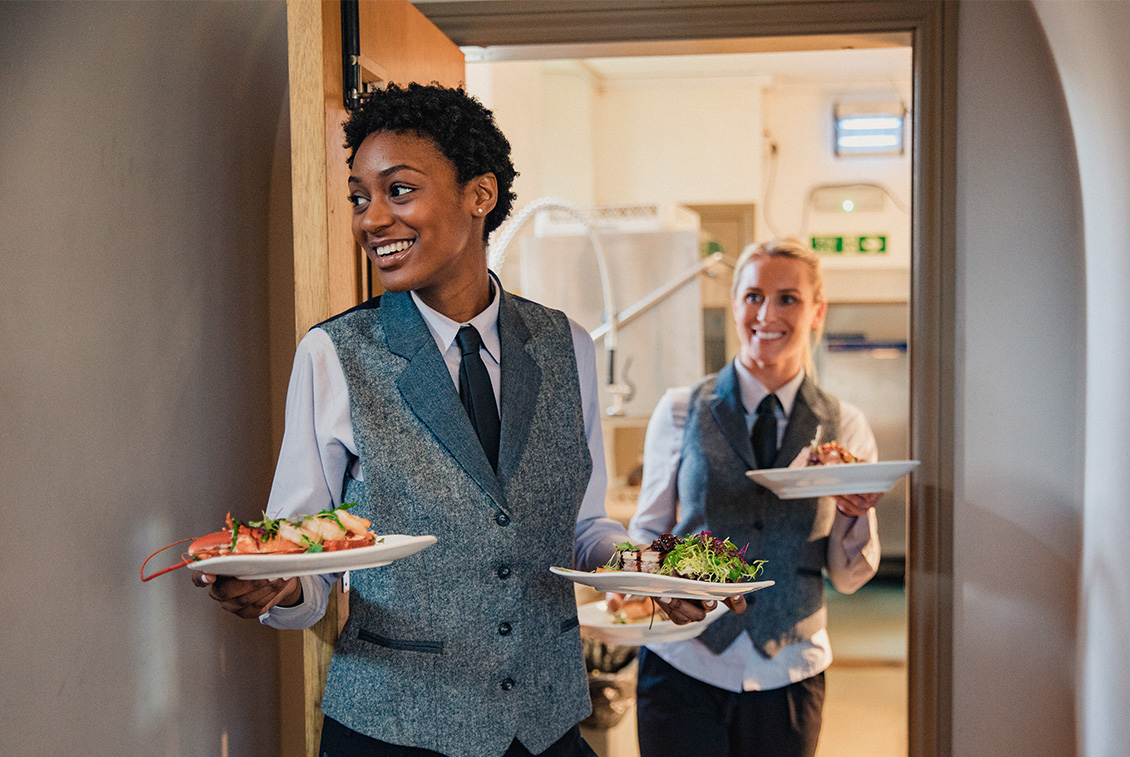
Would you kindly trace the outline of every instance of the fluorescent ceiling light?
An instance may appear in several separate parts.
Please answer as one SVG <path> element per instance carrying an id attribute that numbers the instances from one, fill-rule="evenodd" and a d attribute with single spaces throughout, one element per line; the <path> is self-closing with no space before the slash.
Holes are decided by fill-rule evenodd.
<path id="1" fill-rule="evenodd" d="M 902 117 L 886 116 L 860 116 L 850 116 L 839 119 L 839 129 L 844 130 L 885 130 L 900 129 L 902 125 Z"/>
<path id="2" fill-rule="evenodd" d="M 856 155 L 897 155 L 903 153 L 903 143 L 905 108 L 898 102 L 886 103 L 836 103 L 834 107 L 835 151 L 837 156 Z"/>
<path id="3" fill-rule="evenodd" d="M 837 143 L 838 147 L 857 148 L 861 148 L 874 147 L 878 148 L 899 146 L 901 141 L 898 135 L 890 134 L 868 134 L 866 135 L 845 135 L 838 138 Z"/>

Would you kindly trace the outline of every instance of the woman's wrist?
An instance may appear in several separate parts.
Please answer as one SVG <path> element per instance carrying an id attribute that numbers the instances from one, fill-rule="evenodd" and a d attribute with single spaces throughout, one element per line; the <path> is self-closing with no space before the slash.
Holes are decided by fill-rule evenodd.
<path id="1" fill-rule="evenodd" d="M 281 601 L 277 603 L 276 607 L 288 608 L 300 605 L 304 599 L 301 580 L 296 578 L 295 585 L 291 590 Z"/>

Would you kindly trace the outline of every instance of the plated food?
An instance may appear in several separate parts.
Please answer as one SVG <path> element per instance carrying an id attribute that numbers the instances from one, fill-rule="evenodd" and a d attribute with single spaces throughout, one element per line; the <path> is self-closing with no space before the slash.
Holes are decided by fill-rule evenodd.
<path id="1" fill-rule="evenodd" d="M 551 566 L 551 572 L 600 591 L 646 596 L 701 600 L 720 600 L 758 590 L 773 585 L 774 581 L 752 581 L 764 570 L 765 560 L 746 562 L 743 550 L 738 550 L 729 539 L 718 540 L 706 531 L 682 538 L 666 533 L 647 547 L 640 547 L 626 542 L 617 546 L 615 553 L 607 565 L 592 572 Z"/>
<path id="2" fill-rule="evenodd" d="M 900 478 L 918 467 L 919 461 L 912 460 L 869 462 L 859 458 L 835 441 L 820 443 L 823 427 L 818 425 L 813 440 L 799 452 L 787 468 L 760 469 L 747 471 L 746 476 L 771 491 L 781 500 L 886 492 L 893 488 Z"/>
<path id="3" fill-rule="evenodd" d="M 617 597 L 609 598 L 603 608 L 609 617 L 612 623 L 621 625 L 637 623 L 651 623 L 668 620 L 667 616 L 659 604 L 649 597 L 628 595 L 621 599 Z"/>
<path id="4" fill-rule="evenodd" d="M 834 441 L 821 444 L 812 449 L 805 458 L 805 466 L 832 465 L 849 463 L 864 462 L 856 457 L 839 443 Z"/>
<path id="5" fill-rule="evenodd" d="M 577 609 L 582 635 L 607 645 L 629 647 L 684 640 L 697 637 L 712 623 L 729 610 L 721 601 L 706 616 L 703 621 L 678 625 L 667 619 L 661 619 L 658 613 L 653 623 L 647 618 L 633 622 L 622 622 L 617 612 L 608 610 L 609 601 L 602 600 L 582 605 Z"/>
<path id="6" fill-rule="evenodd" d="M 790 463 L 789 468 L 796 468 L 864 462 L 861 458 L 857 457 L 836 441 L 819 443 L 823 432 L 823 425 L 818 425 L 813 439 L 808 445 L 804 447 L 794 460 Z"/>
<path id="7" fill-rule="evenodd" d="M 896 485 L 900 478 L 918 467 L 920 461 L 912 460 L 869 462 L 862 461 L 851 464 L 809 466 L 746 471 L 746 476 L 770 490 L 780 499 L 784 500 L 890 491 Z"/>
<path id="8" fill-rule="evenodd" d="M 370 531 L 371 521 L 349 514 L 348 509 L 354 505 L 350 504 L 332 510 L 324 510 L 314 515 L 285 519 L 271 519 L 264 514 L 263 520 L 243 524 L 227 515 L 225 529 L 196 539 L 189 547 L 187 554 L 192 561 L 196 561 L 227 554 L 288 554 L 330 551 L 370 546 L 376 542 L 377 536 Z"/>
<path id="9" fill-rule="evenodd" d="M 747 594 L 773 585 L 775 581 L 769 580 L 750 582 L 716 583 L 658 574 L 617 570 L 583 571 L 563 567 L 551 566 L 550 571 L 575 583 L 588 586 L 602 592 L 632 594 L 645 596 L 700 600 L 722 600 L 734 596 Z"/>
<path id="10" fill-rule="evenodd" d="M 648 547 L 639 547 L 627 542 L 617 545 L 615 553 L 603 570 L 615 570 L 648 573 L 714 583 L 727 583 L 754 579 L 764 570 L 765 560 L 757 560 L 748 564 L 745 559 L 745 547 L 740 550 L 727 538 L 720 540 L 713 537 L 708 530 L 681 538 L 669 533 L 663 534 Z"/>
<path id="11" fill-rule="evenodd" d="M 370 531 L 371 522 L 347 512 L 356 502 L 333 509 L 328 509 L 312 515 L 273 519 L 264 515 L 262 520 L 242 523 L 227 514 L 224 529 L 192 540 L 187 539 L 175 542 L 150 555 L 142 565 L 142 580 L 147 581 L 166 572 L 198 562 L 231 555 L 285 555 L 312 554 L 370 547 L 378 543 L 380 537 Z M 179 563 L 148 576 L 144 575 L 145 563 L 167 548 L 190 541 L 190 545 Z"/>

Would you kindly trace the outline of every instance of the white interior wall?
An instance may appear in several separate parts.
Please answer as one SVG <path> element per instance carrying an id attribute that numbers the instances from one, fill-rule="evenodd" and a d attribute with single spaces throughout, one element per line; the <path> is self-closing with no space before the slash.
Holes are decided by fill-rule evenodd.
<path id="1" fill-rule="evenodd" d="M 1130 396 L 1125 375 L 1130 364 L 1130 295 L 1130 259 L 1125 252 L 1130 231 L 1130 103 L 1124 95 L 1130 90 L 1130 55 L 1124 41 L 1130 37 L 1130 4 L 1119 2 L 1064 3 L 1041 0 L 1034 4 L 1049 40 L 1062 81 L 1071 118 L 1082 189 L 1083 235 L 1069 240 L 1073 257 L 1086 248 L 1086 411 L 1084 519 L 1081 594 L 1079 601 L 1080 684 L 1077 705 L 1080 733 L 1080 754 L 1093 757 L 1125 753 L 1130 740 L 1130 658 L 1123 635 L 1130 624 L 1130 582 L 1126 577 L 1125 547 L 1130 538 L 1130 515 L 1123 502 L 1130 487 L 1130 473 L 1121 451 L 1130 422 Z"/>
<path id="2" fill-rule="evenodd" d="M 519 173 L 513 187 L 517 197 L 515 212 L 531 201 L 551 192 L 555 188 L 547 183 L 542 170 L 542 145 L 545 138 L 543 112 L 543 76 L 540 61 L 517 61 L 494 64 L 466 64 L 466 89 L 494 112 L 497 123 L 510 142 L 512 160 Z"/>
<path id="3" fill-rule="evenodd" d="M 761 163 L 758 151 L 761 129 L 761 88 L 764 82 L 760 77 L 713 77 L 677 79 L 606 79 L 598 99 L 595 128 L 596 171 L 594 175 L 596 201 L 602 205 L 626 205 L 660 203 L 754 203 L 761 195 Z"/>
<path id="4" fill-rule="evenodd" d="M 593 103 L 595 87 L 591 74 L 573 62 L 509 61 L 466 65 L 466 89 L 494 112 L 498 124 L 511 143 L 512 159 L 520 174 L 513 187 L 518 197 L 515 212 L 534 200 L 548 196 L 561 198 L 580 207 L 590 207 L 594 201 Z"/>
<path id="5" fill-rule="evenodd" d="M 541 116 L 540 165 L 544 195 L 565 198 L 579 207 L 592 207 L 596 202 L 597 151 L 594 121 L 597 96 L 597 84 L 592 74 L 576 62 L 565 61 L 542 66 L 542 86 L 547 95 L 542 100 Z M 554 145 L 555 149 L 543 149 L 547 145 Z"/>
<path id="6" fill-rule="evenodd" d="M 969 2 L 961 4 L 958 33 L 957 121 L 956 435 L 954 498 L 953 754 L 959 757 L 1014 755 L 1060 757 L 1075 753 L 1074 687 L 1083 477 L 1083 386 L 1085 353 L 1084 278 L 1077 172 L 1067 108 L 1048 46 L 1030 2 Z M 1126 740 L 1116 748 L 1095 754 L 1124 754 Z M 1106 727 L 1123 728 L 1112 711 Z"/>
<path id="7" fill-rule="evenodd" d="M 758 201 L 761 190 L 759 144 L 762 77 L 604 81 L 573 61 L 512 61 L 467 64 L 467 88 L 491 108 L 513 146 L 515 163 L 522 175 L 516 183 L 520 206 L 541 196 L 561 197 L 579 206 L 667 203 L 746 203 Z"/>
<path id="8" fill-rule="evenodd" d="M 877 234 L 886 236 L 888 252 L 884 255 L 823 256 L 830 300 L 906 301 L 909 296 L 911 165 L 909 144 L 902 155 L 837 157 L 834 152 L 833 107 L 838 100 L 911 101 L 909 89 L 911 57 L 907 49 L 904 76 L 889 82 L 778 82 L 765 90 L 763 104 L 764 138 L 761 142 L 765 165 L 766 197 L 758 206 L 758 238 L 793 235 L 807 239 L 814 235 L 844 236 Z M 825 184 L 873 183 L 885 188 L 895 199 L 884 197 L 883 209 L 877 211 L 817 212 L 807 203 L 811 190 Z"/>

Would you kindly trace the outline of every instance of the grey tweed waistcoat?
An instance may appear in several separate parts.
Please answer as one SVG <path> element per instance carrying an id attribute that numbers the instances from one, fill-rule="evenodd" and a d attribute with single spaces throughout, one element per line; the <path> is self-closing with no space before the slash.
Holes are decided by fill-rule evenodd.
<path id="1" fill-rule="evenodd" d="M 386 742 L 428 749 L 453 757 L 499 757 L 516 738 L 535 755 L 547 748 L 591 711 L 572 583 L 549 572 L 550 565 L 572 566 L 575 522 L 592 469 L 584 426 L 577 368 L 569 324 L 563 314 L 502 292 L 499 317 L 501 345 L 501 442 L 497 476 L 484 454 L 432 335 L 408 294 L 387 294 L 321 325 L 333 341 L 348 384 L 354 433 L 364 481 L 346 478 L 343 500 L 360 502 L 356 513 L 372 520 L 376 533 L 436 534 L 437 544 L 387 566 L 351 574 L 350 615 L 331 662 L 322 711 L 354 730 Z"/>
<path id="2" fill-rule="evenodd" d="M 715 654 L 724 651 L 743 631 L 748 633 L 757 649 L 770 658 L 785 646 L 809 637 L 826 626 L 822 573 L 834 511 L 831 498 L 783 501 L 745 476 L 746 471 L 757 467 L 746 423 L 735 370 L 732 363 L 717 374 L 706 378 L 692 390 L 686 421 L 677 483 L 680 505 L 679 535 L 710 529 L 717 538 L 729 537 L 739 549 L 748 544 L 746 558 L 768 560 L 760 580 L 774 580 L 775 585 L 746 596 L 749 607 L 743 615 L 726 613 L 698 638 Z M 823 440 L 836 439 L 839 423 L 839 401 L 825 393 L 806 377 L 799 388 L 774 466 L 786 467 L 813 437 L 817 424 L 823 424 Z"/>

